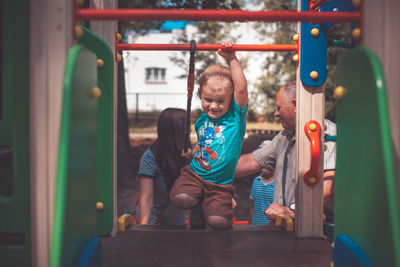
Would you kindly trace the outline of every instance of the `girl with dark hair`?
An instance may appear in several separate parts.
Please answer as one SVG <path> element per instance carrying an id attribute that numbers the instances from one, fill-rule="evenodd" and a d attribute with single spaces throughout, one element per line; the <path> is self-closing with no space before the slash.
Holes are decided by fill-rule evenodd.
<path id="1" fill-rule="evenodd" d="M 154 143 L 143 154 L 141 160 L 138 175 L 140 180 L 141 192 L 141 196 L 139 200 L 139 205 L 134 213 L 139 214 L 139 224 L 154 224 L 183 225 L 185 224 L 183 211 L 175 207 L 169 200 L 169 193 L 182 168 L 185 164 L 185 160 L 181 156 L 184 147 L 185 135 L 186 111 L 182 109 L 172 108 L 168 108 L 162 111 L 158 119 L 157 128 L 158 137 Z"/>

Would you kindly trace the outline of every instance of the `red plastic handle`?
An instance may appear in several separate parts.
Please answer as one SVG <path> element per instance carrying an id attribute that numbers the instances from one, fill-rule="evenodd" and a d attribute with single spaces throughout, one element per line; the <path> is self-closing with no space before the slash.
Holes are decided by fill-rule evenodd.
<path id="1" fill-rule="evenodd" d="M 319 172 L 320 162 L 320 155 L 321 147 L 320 140 L 321 126 L 316 120 L 311 120 L 306 123 L 304 128 L 305 132 L 309 139 L 311 144 L 311 165 L 309 170 L 305 172 L 304 177 L 304 182 L 309 186 L 314 186 L 318 184 L 321 179 L 320 170 Z"/>

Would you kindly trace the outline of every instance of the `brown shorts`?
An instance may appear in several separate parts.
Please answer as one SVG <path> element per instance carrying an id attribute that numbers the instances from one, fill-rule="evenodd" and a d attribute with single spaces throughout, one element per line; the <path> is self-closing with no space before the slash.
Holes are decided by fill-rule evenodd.
<path id="1" fill-rule="evenodd" d="M 179 177 L 176 181 L 170 193 L 171 200 L 175 195 L 183 193 L 202 201 L 202 207 L 205 218 L 212 215 L 216 215 L 221 216 L 231 221 L 233 216 L 232 200 L 234 192 L 234 186 L 231 184 L 221 185 L 206 181 L 199 176 L 188 166 L 184 166 Z"/>

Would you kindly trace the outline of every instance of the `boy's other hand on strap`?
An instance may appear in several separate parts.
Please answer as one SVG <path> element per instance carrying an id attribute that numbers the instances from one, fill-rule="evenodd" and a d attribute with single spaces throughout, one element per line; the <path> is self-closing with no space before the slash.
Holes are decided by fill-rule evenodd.
<path id="1" fill-rule="evenodd" d="M 193 159 L 194 155 L 193 151 L 192 149 L 188 149 L 187 152 L 182 151 L 181 156 L 183 158 L 187 160 L 187 161 L 191 161 Z"/>

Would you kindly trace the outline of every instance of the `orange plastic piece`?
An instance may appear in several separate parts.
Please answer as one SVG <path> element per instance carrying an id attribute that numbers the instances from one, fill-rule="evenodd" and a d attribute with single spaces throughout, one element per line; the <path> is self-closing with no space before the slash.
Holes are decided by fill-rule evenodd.
<path id="1" fill-rule="evenodd" d="M 294 230 L 294 220 L 288 216 L 282 214 L 278 214 L 276 218 L 275 225 L 280 227 L 286 231 L 289 232 L 293 232 Z"/>
<path id="2" fill-rule="evenodd" d="M 314 186 L 318 184 L 321 179 L 321 175 L 319 170 L 320 168 L 320 158 L 321 148 L 320 139 L 321 127 L 318 121 L 310 120 L 305 125 L 304 129 L 306 134 L 310 141 L 311 145 L 311 159 L 310 170 L 306 171 L 303 178 L 305 183 L 309 186 Z"/>

